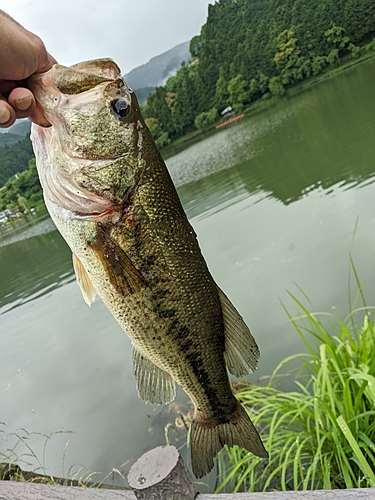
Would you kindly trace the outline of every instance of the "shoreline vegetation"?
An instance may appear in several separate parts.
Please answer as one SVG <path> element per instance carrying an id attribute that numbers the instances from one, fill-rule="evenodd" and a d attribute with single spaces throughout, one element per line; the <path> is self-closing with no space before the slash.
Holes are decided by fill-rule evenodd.
<path id="1" fill-rule="evenodd" d="M 215 492 L 286 491 L 291 490 L 342 489 L 375 487 L 375 361 L 372 356 L 375 346 L 375 307 L 367 305 L 352 259 L 350 259 L 353 273 L 359 290 L 354 305 L 360 299 L 363 305 L 352 309 L 343 321 L 329 313 L 308 311 L 312 307 L 310 301 L 307 307 L 293 295 L 289 294 L 296 304 L 298 312 L 295 317 L 283 306 L 292 325 L 305 344 L 308 352 L 290 356 L 281 362 L 265 385 L 238 384 L 237 397 L 247 410 L 258 429 L 270 457 L 266 462 L 239 448 L 226 449 L 218 456 L 218 472 Z M 284 391 L 277 388 L 277 382 L 288 376 L 294 383 L 295 390 Z M 295 367 L 288 372 L 284 369 L 291 364 Z"/>
<path id="2" fill-rule="evenodd" d="M 190 43 L 191 62 L 182 66 L 175 76 L 170 78 L 163 87 L 157 87 L 142 107 L 142 112 L 159 148 L 168 155 L 180 145 L 208 130 L 218 123 L 229 105 L 237 114 L 262 108 L 277 98 L 288 95 L 303 84 L 312 84 L 319 76 L 326 77 L 332 71 L 367 56 L 375 51 L 375 9 L 369 0 L 359 3 L 354 0 L 279 0 L 275 2 L 260 0 L 253 2 L 246 0 L 220 0 L 208 6 L 208 18 L 199 35 L 193 38 Z"/>
<path id="3" fill-rule="evenodd" d="M 375 50 L 355 60 L 351 60 L 344 62 L 339 66 L 334 68 L 328 68 L 318 76 L 303 81 L 287 89 L 282 96 L 268 96 L 264 99 L 260 99 L 243 108 L 241 114 L 245 114 L 245 119 L 250 119 L 255 115 L 277 104 L 282 99 L 287 99 L 305 91 L 310 87 L 332 77 L 368 60 L 375 57 Z M 174 141 L 160 149 L 163 158 L 166 159 L 177 154 L 191 145 L 221 130 L 217 127 L 228 119 L 225 117 L 221 117 L 208 126 L 203 130 L 196 130 L 186 134 L 178 138 Z M 233 114 L 234 118 L 240 114 Z"/>

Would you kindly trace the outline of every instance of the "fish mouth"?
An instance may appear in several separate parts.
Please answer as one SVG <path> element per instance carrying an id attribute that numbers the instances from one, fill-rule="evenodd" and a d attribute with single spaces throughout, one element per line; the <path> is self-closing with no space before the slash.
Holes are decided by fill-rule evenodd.
<path id="1" fill-rule="evenodd" d="M 103 92 L 106 86 L 101 84 L 115 83 L 121 77 L 121 73 L 120 69 L 112 59 L 106 58 L 78 63 L 69 67 L 58 64 L 54 64 L 50 70 L 44 73 L 34 74 L 27 79 L 27 86 L 33 93 L 35 97 L 37 106 L 38 125 L 44 127 L 48 127 L 55 124 L 54 121 L 53 111 L 60 106 L 65 105 L 69 102 L 70 97 L 74 97 L 74 103 L 79 104 L 81 93 L 98 88 L 98 97 L 103 95 Z"/>
<path id="2" fill-rule="evenodd" d="M 70 94 L 82 92 L 94 87 L 96 85 L 106 81 L 113 81 L 121 76 L 121 71 L 117 64 L 112 59 L 104 58 L 103 59 L 91 60 L 78 63 L 71 66 L 65 66 L 57 63 L 53 65 L 51 69 L 46 72 L 31 75 L 27 80 L 28 85 L 31 90 L 34 90 L 35 85 L 40 85 L 41 82 L 50 88 L 55 87 L 64 93 Z"/>

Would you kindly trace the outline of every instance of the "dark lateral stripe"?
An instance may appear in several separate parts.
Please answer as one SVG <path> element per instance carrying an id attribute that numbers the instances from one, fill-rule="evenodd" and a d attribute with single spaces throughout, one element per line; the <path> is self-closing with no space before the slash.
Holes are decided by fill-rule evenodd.
<path id="1" fill-rule="evenodd" d="M 142 275 L 135 267 L 130 259 L 122 249 L 111 237 L 104 225 L 98 223 L 97 234 L 97 239 L 91 246 L 100 262 L 103 266 L 108 276 L 111 283 L 119 294 L 126 296 L 134 293 L 145 287 L 145 283 Z"/>

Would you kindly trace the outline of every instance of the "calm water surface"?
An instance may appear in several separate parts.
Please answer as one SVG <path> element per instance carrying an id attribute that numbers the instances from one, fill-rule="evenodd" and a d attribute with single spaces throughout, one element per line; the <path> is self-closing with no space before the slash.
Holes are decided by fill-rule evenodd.
<path id="1" fill-rule="evenodd" d="M 241 312 L 257 340 L 261 350 L 259 369 L 248 379 L 254 382 L 271 372 L 283 358 L 304 349 L 280 304 L 282 300 L 295 313 L 288 290 L 302 298 L 298 286 L 310 297 L 315 311 L 331 312 L 341 318 L 347 316 L 349 289 L 354 297 L 355 286 L 348 287 L 349 254 L 351 250 L 369 304 L 375 305 L 375 184 L 375 95 L 374 91 L 375 63 L 374 58 L 313 87 L 305 93 L 283 101 L 271 109 L 250 117 L 209 137 L 170 159 L 167 163 L 188 216 L 197 233 L 201 247 L 213 276 Z M 138 398 L 132 371 L 130 341 L 100 301 L 87 308 L 74 279 L 70 252 L 47 215 L 42 214 L 0 229 L 0 422 L 6 423 L 0 427 L 0 452 L 14 445 L 14 439 L 5 435 L 20 429 L 47 434 L 57 431 L 72 431 L 72 434 L 55 434 L 48 445 L 44 462 L 50 474 L 62 475 L 73 464 L 83 464 L 90 470 L 106 473 L 126 462 L 128 466 L 146 450 L 165 442 L 163 427 L 168 420 L 168 410 L 143 404 Z M 28 441 L 42 462 L 44 438 L 34 433 Z M 177 398 L 178 404 L 187 401 L 181 390 Z M 65 444 L 69 444 L 63 461 Z"/>

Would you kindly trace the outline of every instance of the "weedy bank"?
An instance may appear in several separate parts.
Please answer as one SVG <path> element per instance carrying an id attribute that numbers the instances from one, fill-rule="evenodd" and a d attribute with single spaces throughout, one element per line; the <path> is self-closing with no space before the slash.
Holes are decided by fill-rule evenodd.
<path id="1" fill-rule="evenodd" d="M 296 298 L 292 296 L 298 307 L 299 313 L 296 318 L 286 311 L 294 327 L 306 345 L 309 354 L 299 354 L 286 359 L 278 366 L 267 386 L 244 386 L 237 395 L 242 404 L 250 409 L 254 424 L 262 430 L 261 435 L 270 459 L 266 462 L 238 448 L 225 449 L 218 459 L 218 481 L 216 492 L 231 491 L 301 490 L 368 487 L 375 487 L 375 349 L 375 329 L 374 308 L 367 306 L 360 286 L 357 298 L 362 300 L 364 306 L 353 310 L 343 322 L 329 314 L 312 313 Z M 282 371 L 294 360 L 303 360 L 302 367 L 294 375 L 296 390 L 289 392 L 280 391 L 275 385 Z M 354 275 L 359 286 L 358 276 L 353 265 Z M 356 326 L 360 317 L 360 326 Z"/>

